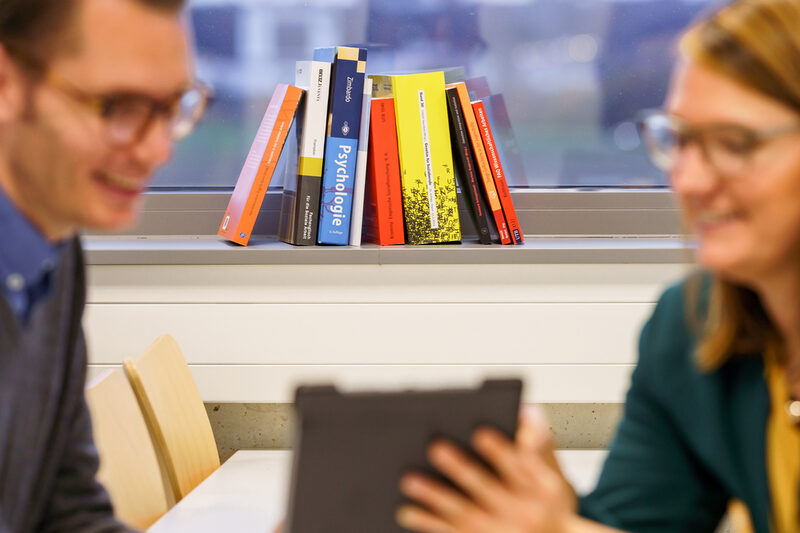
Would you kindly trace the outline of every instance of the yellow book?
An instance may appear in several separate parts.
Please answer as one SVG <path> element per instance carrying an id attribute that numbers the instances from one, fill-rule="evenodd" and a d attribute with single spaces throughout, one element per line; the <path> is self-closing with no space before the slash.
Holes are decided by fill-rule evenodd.
<path id="1" fill-rule="evenodd" d="M 392 80 L 397 128 L 397 137 L 402 186 L 403 205 L 407 244 L 428 244 L 460 241 L 461 236 L 457 202 L 444 76 L 442 71 L 418 74 L 393 76 Z"/>

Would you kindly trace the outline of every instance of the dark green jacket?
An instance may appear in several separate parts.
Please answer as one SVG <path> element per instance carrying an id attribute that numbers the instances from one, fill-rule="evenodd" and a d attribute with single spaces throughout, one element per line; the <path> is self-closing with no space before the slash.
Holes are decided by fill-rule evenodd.
<path id="1" fill-rule="evenodd" d="M 639 359 L 626 400 L 625 411 L 596 489 L 580 501 L 581 515 L 630 532 L 713 532 L 725 511 L 729 498 L 742 499 L 750 509 L 756 532 L 767 533 L 770 502 L 766 470 L 765 432 L 769 406 L 768 390 L 763 375 L 763 363 L 760 357 L 739 358 L 728 362 L 716 372 L 704 374 L 697 370 L 693 355 L 696 339 L 687 325 L 684 284 L 666 290 L 642 332 L 639 347 Z"/>

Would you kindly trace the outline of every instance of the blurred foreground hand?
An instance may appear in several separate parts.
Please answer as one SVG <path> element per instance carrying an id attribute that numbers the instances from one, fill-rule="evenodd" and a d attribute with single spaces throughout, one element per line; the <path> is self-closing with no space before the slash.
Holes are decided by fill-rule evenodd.
<path id="1" fill-rule="evenodd" d="M 440 440 L 433 443 L 428 452 L 430 462 L 465 493 L 468 497 L 420 473 L 407 473 L 400 481 L 401 492 L 414 502 L 400 507 L 396 516 L 398 523 L 406 529 L 422 533 L 557 533 L 577 531 L 603 531 L 576 517 L 577 497 L 558 466 L 546 417 L 539 406 L 522 409 L 519 428 L 514 443 L 492 428 L 480 428 L 473 435 L 472 446 L 496 471 L 496 475 L 471 459 L 461 450 L 448 441 Z"/>

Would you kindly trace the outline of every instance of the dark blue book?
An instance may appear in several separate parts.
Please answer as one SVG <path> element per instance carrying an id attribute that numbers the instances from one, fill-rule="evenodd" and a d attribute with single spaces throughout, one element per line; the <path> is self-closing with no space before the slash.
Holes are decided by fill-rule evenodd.
<path id="1" fill-rule="evenodd" d="M 321 61 L 333 60 L 334 65 L 331 77 L 331 90 L 328 126 L 326 138 L 317 241 L 319 244 L 344 245 L 349 244 L 350 218 L 352 206 L 357 154 L 362 107 L 362 99 L 367 53 L 366 49 L 349 47 L 315 49 L 314 60 Z"/>

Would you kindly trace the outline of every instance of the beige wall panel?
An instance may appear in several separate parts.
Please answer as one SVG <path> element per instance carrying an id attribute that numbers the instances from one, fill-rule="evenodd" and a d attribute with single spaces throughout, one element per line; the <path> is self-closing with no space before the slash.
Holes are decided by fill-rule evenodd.
<path id="1" fill-rule="evenodd" d="M 169 333 L 176 338 L 190 364 L 451 364 L 522 364 L 571 363 L 622 364 L 635 362 L 635 343 L 638 331 L 654 305 L 647 303 L 616 304 L 576 303 L 540 304 L 418 304 L 91 304 L 87 306 L 85 321 L 91 363 L 116 363 L 136 355 L 161 334 Z"/>

